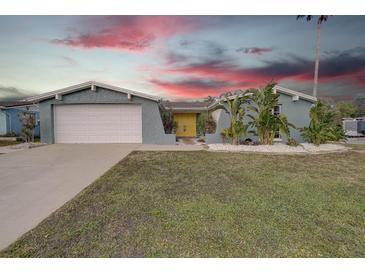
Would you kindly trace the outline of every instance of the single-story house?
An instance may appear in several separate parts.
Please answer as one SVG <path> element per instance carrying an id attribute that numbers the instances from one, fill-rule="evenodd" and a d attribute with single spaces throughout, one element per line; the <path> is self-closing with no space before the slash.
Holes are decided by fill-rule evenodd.
<path id="1" fill-rule="evenodd" d="M 159 110 L 159 104 L 160 98 L 153 96 L 97 82 L 92 81 L 28 98 L 27 101 L 38 102 L 40 111 L 41 137 L 41 141 L 47 143 L 133 143 L 156 144 L 175 144 L 176 140 L 175 134 L 165 134 Z"/>
<path id="2" fill-rule="evenodd" d="M 174 119 L 179 123 L 175 134 L 166 134 L 161 120 L 160 111 L 161 98 L 101 83 L 91 81 L 29 98 L 26 101 L 38 103 L 40 111 L 41 141 L 48 143 L 133 143 L 156 144 L 175 144 L 177 137 L 195 137 L 201 134 L 197 129 L 197 119 L 203 111 L 212 111 L 212 116 L 216 122 L 217 126 L 215 134 L 206 134 L 206 143 L 221 143 L 220 130 L 229 125 L 229 115 L 220 109 L 212 110 L 219 103 L 226 104 L 223 99 L 217 98 L 208 102 L 164 102 L 164 107 L 173 111 Z M 316 102 L 316 98 L 305 94 L 282 87 L 276 85 L 274 92 L 280 93 L 279 104 L 273 111 L 277 113 L 283 112 L 290 122 L 299 127 L 307 126 L 309 122 L 309 111 L 312 105 Z M 297 129 L 291 129 L 291 136 L 301 142 L 301 137 Z M 248 137 L 255 139 L 255 135 Z M 278 139 L 282 137 L 278 135 Z"/>
<path id="3" fill-rule="evenodd" d="M 33 104 L 24 102 L 16 102 L 12 103 L 8 102 L 3 102 L 0 106 L 0 135 L 13 134 L 20 137 L 23 126 L 20 120 L 20 114 L 24 112 L 31 113 L 35 114 L 36 121 L 36 125 L 34 133 L 36 137 L 40 137 L 40 127 L 39 123 L 40 117 L 38 106 L 37 104 Z"/>

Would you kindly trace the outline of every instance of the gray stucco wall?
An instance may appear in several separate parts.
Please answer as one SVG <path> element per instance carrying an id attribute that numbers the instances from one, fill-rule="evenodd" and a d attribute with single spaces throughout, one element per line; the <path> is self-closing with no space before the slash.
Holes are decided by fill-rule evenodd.
<path id="1" fill-rule="evenodd" d="M 309 111 L 313 103 L 309 101 L 301 99 L 297 101 L 293 101 L 291 96 L 284 94 L 280 93 L 279 99 L 279 103 L 281 106 L 281 112 L 286 115 L 289 122 L 295 125 L 297 129 L 290 128 L 290 133 L 291 137 L 300 142 L 304 141 L 299 132 L 299 128 L 309 125 Z M 216 117 L 217 128 L 215 134 L 206 134 L 206 141 L 208 144 L 217 143 L 221 143 L 222 141 L 220 134 L 221 129 L 229 126 L 230 120 L 229 115 L 223 110 L 217 110 L 213 113 L 213 117 Z M 249 138 L 257 141 L 257 137 L 250 133 L 242 138 L 244 139 Z M 244 122 L 246 125 L 250 119 L 247 117 L 245 117 Z M 283 137 L 283 142 L 287 142 L 286 141 Z M 225 104 L 227 108 L 227 104 L 225 103 Z M 248 130 L 252 130 L 251 128 Z"/>
<path id="2" fill-rule="evenodd" d="M 7 132 L 7 118 L 5 112 L 5 111 L 0 110 L 0 135 L 8 133 Z"/>
<path id="3" fill-rule="evenodd" d="M 90 88 L 62 96 L 62 100 L 49 99 L 39 103 L 41 131 L 41 141 L 47 143 L 54 143 L 54 131 L 53 106 L 63 104 L 140 104 L 142 107 L 142 139 L 144 144 L 175 144 L 176 138 L 174 134 L 165 134 L 157 102 L 147 99 L 135 96 L 132 96 L 132 100 L 128 100 L 127 94 L 97 87 L 95 92 L 90 89 Z"/>
<path id="4" fill-rule="evenodd" d="M 299 129 L 303 127 L 308 126 L 310 121 L 309 114 L 311 108 L 313 104 L 313 102 L 301 99 L 297 101 L 293 101 L 291 96 L 283 94 L 280 94 L 279 100 L 279 104 L 283 105 L 282 106 L 281 112 L 286 115 L 289 122 L 295 125 L 297 129 L 290 128 L 290 133 L 291 137 L 300 142 L 305 142 L 301 135 Z"/>
<path id="5" fill-rule="evenodd" d="M 230 119 L 229 116 L 224 110 L 220 109 L 213 112 L 212 115 L 216 122 L 216 129 L 215 133 L 210 134 L 206 134 L 206 144 L 222 143 L 222 139 L 220 135 L 221 129 L 226 128 L 228 127 L 230 123 Z"/>

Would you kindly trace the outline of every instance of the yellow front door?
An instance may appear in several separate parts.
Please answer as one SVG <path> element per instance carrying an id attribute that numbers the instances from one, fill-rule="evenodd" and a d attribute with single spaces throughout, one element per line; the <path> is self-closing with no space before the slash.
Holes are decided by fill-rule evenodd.
<path id="1" fill-rule="evenodd" d="M 177 127 L 176 134 L 177 137 L 196 137 L 196 113 L 175 113 L 174 115 L 174 119 L 177 123 Z"/>

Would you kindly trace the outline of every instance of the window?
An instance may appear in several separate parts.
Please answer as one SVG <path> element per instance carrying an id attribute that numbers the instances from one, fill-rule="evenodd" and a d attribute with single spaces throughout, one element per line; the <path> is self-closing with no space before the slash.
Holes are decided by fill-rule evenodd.
<path id="1" fill-rule="evenodd" d="M 282 106 L 280 105 L 276 105 L 278 106 L 274 106 L 274 108 L 272 110 L 272 114 L 276 116 L 280 114 L 281 112 L 281 108 Z M 281 139 L 281 137 L 279 129 L 278 128 L 275 132 L 275 137 L 273 138 L 277 139 Z"/>
<path id="2" fill-rule="evenodd" d="M 273 114 L 276 115 L 280 114 L 281 112 L 281 105 L 277 105 L 276 107 L 275 105 L 272 111 Z"/>

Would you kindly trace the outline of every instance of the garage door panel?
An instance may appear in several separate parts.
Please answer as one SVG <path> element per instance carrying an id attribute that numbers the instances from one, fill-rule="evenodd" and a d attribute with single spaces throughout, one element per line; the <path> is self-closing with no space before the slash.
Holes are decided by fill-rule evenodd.
<path id="1" fill-rule="evenodd" d="M 114 104 L 86 104 L 84 105 L 65 105 L 55 106 L 54 111 L 54 120 L 55 142 L 58 143 L 142 143 L 142 113 L 140 105 Z"/>

